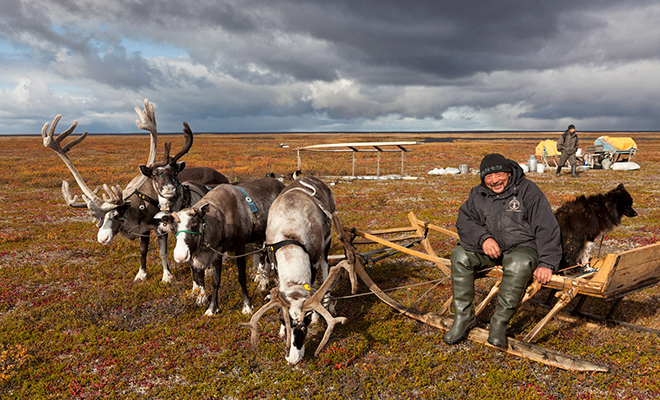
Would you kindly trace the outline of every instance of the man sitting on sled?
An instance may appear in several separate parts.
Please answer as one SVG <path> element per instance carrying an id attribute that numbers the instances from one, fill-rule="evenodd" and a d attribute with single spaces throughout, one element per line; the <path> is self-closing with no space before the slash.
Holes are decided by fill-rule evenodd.
<path id="1" fill-rule="evenodd" d="M 451 275 L 455 317 L 453 325 L 445 335 L 443 340 L 448 344 L 458 343 L 477 322 L 472 306 L 474 298 L 474 283 L 476 271 L 501 265 L 503 273 L 496 309 L 490 321 L 489 343 L 498 347 L 508 347 L 506 332 L 509 321 L 515 313 L 532 273 L 541 284 L 547 283 L 558 267 L 562 256 L 560 229 L 547 199 L 535 183 L 526 179 L 522 168 L 516 163 L 499 154 L 491 154 L 484 157 L 480 166 L 481 184 L 474 187 L 465 203 L 460 207 L 456 225 L 461 243 L 453 249 L 451 260 Z"/>

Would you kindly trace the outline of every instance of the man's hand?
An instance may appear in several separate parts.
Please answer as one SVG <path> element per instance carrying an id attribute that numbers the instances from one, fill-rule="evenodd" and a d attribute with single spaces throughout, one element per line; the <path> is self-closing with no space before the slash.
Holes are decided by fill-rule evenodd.
<path id="1" fill-rule="evenodd" d="M 484 253 L 488 256 L 493 259 L 498 259 L 501 255 L 501 251 L 499 246 L 497 242 L 492 238 L 487 238 L 484 242 L 482 246 Z"/>
<path id="2" fill-rule="evenodd" d="M 545 284 L 549 282 L 551 280 L 552 274 L 552 269 L 544 267 L 538 267 L 534 272 L 533 274 L 536 278 L 541 284 Z"/>

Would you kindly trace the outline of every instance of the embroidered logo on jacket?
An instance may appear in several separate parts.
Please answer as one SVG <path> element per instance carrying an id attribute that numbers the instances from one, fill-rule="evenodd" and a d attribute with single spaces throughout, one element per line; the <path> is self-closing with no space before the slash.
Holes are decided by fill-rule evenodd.
<path id="1" fill-rule="evenodd" d="M 519 212 L 521 211 L 520 209 L 521 205 L 518 199 L 515 196 L 509 201 L 507 211 Z"/>

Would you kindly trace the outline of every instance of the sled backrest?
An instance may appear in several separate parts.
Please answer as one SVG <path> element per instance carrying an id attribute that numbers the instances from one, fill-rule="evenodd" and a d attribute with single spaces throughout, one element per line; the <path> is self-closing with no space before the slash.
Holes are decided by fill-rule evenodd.
<path id="1" fill-rule="evenodd" d="M 602 298 L 618 298 L 630 293 L 650 287 L 660 282 L 660 242 L 650 245 L 634 249 L 619 253 L 608 255 L 602 266 L 590 281 L 590 283 L 603 283 Z"/>

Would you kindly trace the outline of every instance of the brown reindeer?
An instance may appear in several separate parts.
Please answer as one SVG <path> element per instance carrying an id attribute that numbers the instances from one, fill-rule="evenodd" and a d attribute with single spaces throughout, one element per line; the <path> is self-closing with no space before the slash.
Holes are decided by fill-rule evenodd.
<path id="1" fill-rule="evenodd" d="M 201 305 L 207 300 L 204 288 L 204 273 L 206 269 L 213 269 L 213 287 L 209 305 L 204 315 L 215 315 L 219 310 L 217 299 L 222 267 L 223 252 L 232 252 L 237 256 L 238 278 L 243 296 L 243 314 L 251 313 L 252 308 L 246 285 L 246 258 L 241 256 L 246 253 L 246 245 L 250 243 L 263 243 L 269 209 L 272 203 L 285 186 L 276 179 L 264 178 L 236 185 L 220 185 L 210 191 L 192 207 L 162 217 L 162 223 L 170 228 L 170 232 L 176 230 L 176 245 L 173 253 L 176 263 L 190 262 L 193 269 L 193 291 L 200 290 L 196 302 Z"/>

